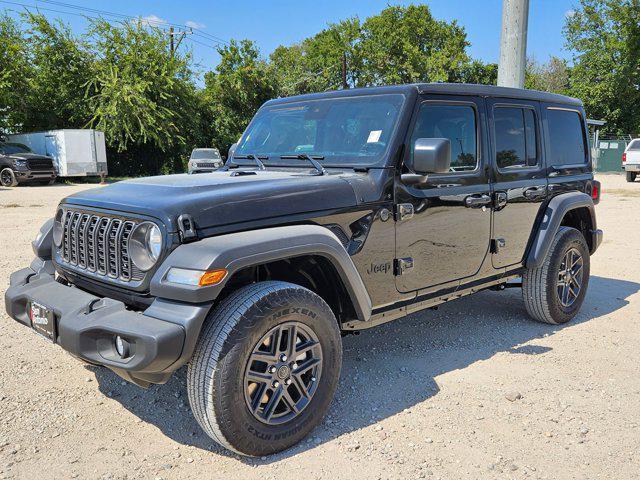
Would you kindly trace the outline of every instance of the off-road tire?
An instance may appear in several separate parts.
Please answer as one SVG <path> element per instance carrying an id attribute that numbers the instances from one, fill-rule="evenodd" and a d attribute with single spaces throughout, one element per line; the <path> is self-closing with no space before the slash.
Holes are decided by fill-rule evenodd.
<path id="1" fill-rule="evenodd" d="M 590 261 L 589 250 L 584 237 L 581 232 L 573 228 L 563 226 L 559 228 L 544 261 L 539 267 L 527 269 L 523 276 L 522 292 L 526 309 L 530 316 L 538 321 L 550 324 L 563 324 L 572 319 L 578 312 L 583 302 L 588 287 L 590 267 Z M 557 292 L 559 271 L 565 255 L 573 247 L 582 255 L 583 262 L 582 283 L 580 291 L 572 305 L 568 307 L 563 306 Z"/>
<path id="2" fill-rule="evenodd" d="M 266 281 L 242 287 L 223 300 L 209 315 L 204 325 L 187 372 L 188 398 L 195 418 L 207 434 L 219 444 L 228 449 L 244 455 L 255 456 L 269 455 L 289 448 L 301 440 L 319 424 L 329 407 L 338 384 L 342 357 L 341 337 L 337 322 L 331 309 L 322 298 L 306 288 L 282 281 Z M 262 423 L 250 411 L 245 400 L 244 372 L 249 358 L 257 342 L 275 326 L 292 321 L 299 322 L 312 329 L 322 347 L 322 371 L 314 394 L 306 408 L 290 421 L 277 425 Z"/>
<path id="3" fill-rule="evenodd" d="M 626 181 L 629 182 L 635 182 L 637 174 L 637 172 L 634 172 L 626 171 Z"/>
<path id="4" fill-rule="evenodd" d="M 5 168 L 0 171 L 0 185 L 4 187 L 14 187 L 18 185 L 14 172 L 9 168 Z"/>

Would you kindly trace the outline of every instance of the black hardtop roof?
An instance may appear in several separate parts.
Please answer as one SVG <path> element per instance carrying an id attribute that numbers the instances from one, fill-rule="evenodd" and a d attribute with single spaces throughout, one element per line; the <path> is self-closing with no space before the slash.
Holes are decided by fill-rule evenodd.
<path id="1" fill-rule="evenodd" d="M 354 96 L 400 93 L 407 93 L 411 92 L 458 95 L 472 95 L 476 96 L 510 98 L 562 104 L 582 107 L 582 102 L 578 99 L 567 96 L 534 90 L 511 88 L 488 85 L 457 83 L 415 83 L 417 84 L 396 85 L 348 89 L 294 96 L 270 100 L 264 105 L 272 105 L 288 103 L 297 101 Z"/>

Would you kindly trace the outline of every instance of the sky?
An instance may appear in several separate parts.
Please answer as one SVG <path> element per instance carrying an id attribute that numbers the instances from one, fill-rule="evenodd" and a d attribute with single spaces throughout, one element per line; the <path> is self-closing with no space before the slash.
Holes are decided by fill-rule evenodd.
<path id="1" fill-rule="evenodd" d="M 420 2 L 396 0 L 225 0 L 221 1 L 207 0 L 58 0 L 45 2 L 40 0 L 0 0 L 0 8 L 16 11 L 25 9 L 20 4 L 41 7 L 42 14 L 63 19 L 78 33 L 84 31 L 87 21 L 78 14 L 97 15 L 80 8 L 100 10 L 146 19 L 157 25 L 175 24 L 196 27 L 196 34 L 187 36 L 180 48 L 192 48 L 194 58 L 204 71 L 214 68 L 219 58 L 215 50 L 220 41 L 248 38 L 256 42 L 265 57 L 279 45 L 289 45 L 315 34 L 329 24 L 355 15 L 362 19 L 377 14 L 388 5 L 428 4 L 435 18 L 456 21 L 465 28 L 470 43 L 469 54 L 475 59 L 498 63 L 502 0 L 433 0 Z M 570 53 L 563 49 L 562 28 L 567 15 L 571 15 L 577 0 L 530 0 L 529 26 L 527 55 L 543 63 L 552 55 L 570 59 Z"/>

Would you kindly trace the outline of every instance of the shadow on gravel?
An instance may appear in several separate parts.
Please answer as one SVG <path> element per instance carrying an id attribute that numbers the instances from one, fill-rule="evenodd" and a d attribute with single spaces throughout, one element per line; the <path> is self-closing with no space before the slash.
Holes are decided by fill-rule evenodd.
<path id="1" fill-rule="evenodd" d="M 608 314 L 628 304 L 627 298 L 640 290 L 639 283 L 591 276 L 588 294 L 580 314 L 570 323 L 560 326 L 542 324 L 532 321 L 527 317 L 519 289 L 511 289 L 501 292 L 486 291 L 443 305 L 437 311 L 427 310 L 370 330 L 344 338 L 344 355 L 340 386 L 328 416 L 307 440 L 287 451 L 264 460 L 242 458 L 219 447 L 203 433 L 190 412 L 186 391 L 185 368 L 177 372 L 167 384 L 144 390 L 122 380 L 106 368 L 86 367 L 95 373 L 101 391 L 119 402 L 143 421 L 151 423 L 176 442 L 240 459 L 250 465 L 270 463 L 292 456 L 345 433 L 368 426 L 422 402 L 439 393 L 439 387 L 434 378 L 444 373 L 463 368 L 501 352 L 529 355 L 551 354 L 552 349 L 546 346 L 525 344 Z"/>

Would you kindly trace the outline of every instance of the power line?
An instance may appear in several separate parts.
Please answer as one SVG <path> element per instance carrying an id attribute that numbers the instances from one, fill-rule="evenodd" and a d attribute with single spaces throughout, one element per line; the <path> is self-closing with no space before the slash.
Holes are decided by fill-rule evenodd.
<path id="1" fill-rule="evenodd" d="M 200 29 L 181 24 L 168 22 L 164 20 L 155 20 L 147 18 L 137 17 L 119 13 L 103 10 L 87 7 L 69 3 L 52 0 L 34 0 L 37 2 L 45 3 L 83 11 L 86 11 L 103 15 L 132 20 L 141 20 L 159 26 L 170 26 L 194 30 L 194 34 L 203 37 L 207 37 L 217 43 L 230 44 L 227 40 L 221 38 L 210 34 Z"/>
<path id="2" fill-rule="evenodd" d="M 223 39 L 207 33 L 195 28 L 180 24 L 146 18 L 138 17 L 86 7 L 60 2 L 48 0 L 33 0 L 37 3 L 45 3 L 83 12 L 88 12 L 104 16 L 107 16 L 124 20 L 132 20 L 144 22 L 159 28 L 168 27 L 175 27 L 193 30 L 193 34 L 217 44 L 222 44 L 229 45 L 229 42 Z M 38 5 L 28 4 L 20 2 L 4 0 L 0 0 L 1 3 L 58 13 L 83 17 L 96 20 L 101 18 L 95 16 L 67 11 L 59 10 Z M 196 42 L 211 49 L 216 47 L 200 42 Z"/>

